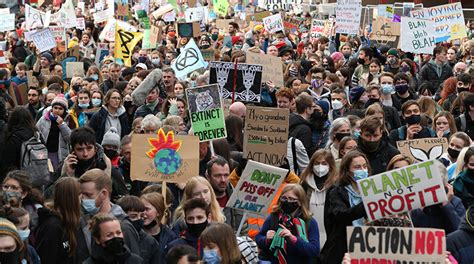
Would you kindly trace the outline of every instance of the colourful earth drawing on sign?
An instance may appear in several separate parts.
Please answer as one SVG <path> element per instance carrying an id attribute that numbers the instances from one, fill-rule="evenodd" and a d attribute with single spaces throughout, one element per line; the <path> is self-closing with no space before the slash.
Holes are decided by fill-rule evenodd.
<path id="1" fill-rule="evenodd" d="M 161 128 L 157 134 L 157 138 L 148 138 L 148 142 L 152 147 L 146 154 L 149 158 L 153 159 L 155 167 L 158 171 L 162 173 L 167 175 L 175 173 L 180 168 L 182 164 L 182 160 L 178 152 L 181 146 L 182 141 L 174 141 L 174 134 L 172 131 L 168 132 L 166 136 L 164 132 Z"/>

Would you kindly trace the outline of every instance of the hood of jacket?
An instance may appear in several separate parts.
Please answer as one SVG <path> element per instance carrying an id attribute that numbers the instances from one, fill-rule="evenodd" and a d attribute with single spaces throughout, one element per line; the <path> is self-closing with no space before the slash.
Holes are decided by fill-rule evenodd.
<path id="1" fill-rule="evenodd" d="M 95 241 L 92 242 L 91 251 L 91 259 L 92 259 L 97 263 L 103 263 L 107 264 L 118 263 L 125 263 L 125 262 L 131 255 L 131 253 L 129 249 L 124 245 L 122 253 L 118 255 L 114 255 L 105 250 L 102 246 L 98 245 Z"/>
<path id="2" fill-rule="evenodd" d="M 290 130 L 295 127 L 301 125 L 306 125 L 310 127 L 312 127 L 311 126 L 310 122 L 303 118 L 301 115 L 297 114 L 292 114 L 290 115 L 289 124 L 289 128 Z"/>
<path id="3" fill-rule="evenodd" d="M 102 106 L 107 112 L 109 116 L 116 117 L 118 117 L 125 113 L 126 111 L 125 107 L 123 105 L 119 107 L 115 113 L 111 113 L 109 112 L 107 107 L 106 106 Z"/>
<path id="4" fill-rule="evenodd" d="M 38 218 L 38 226 L 45 223 L 48 219 L 52 218 L 56 218 L 60 221 L 60 217 L 56 213 L 49 209 L 45 207 L 42 207 L 37 210 Z"/>
<path id="5" fill-rule="evenodd" d="M 119 206 L 115 204 L 111 203 L 111 208 L 110 213 L 115 216 L 115 217 L 119 219 L 123 219 L 127 217 L 127 215 L 120 206 Z"/>

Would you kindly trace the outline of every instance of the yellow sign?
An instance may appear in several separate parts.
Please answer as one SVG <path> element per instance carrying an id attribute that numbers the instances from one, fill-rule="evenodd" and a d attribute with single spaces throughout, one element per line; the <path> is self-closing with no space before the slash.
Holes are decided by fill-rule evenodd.
<path id="1" fill-rule="evenodd" d="M 121 58 L 124 62 L 125 67 L 131 67 L 131 60 L 133 53 L 134 48 L 137 44 L 143 37 L 143 33 L 135 32 L 130 32 L 123 30 L 125 29 L 120 28 L 118 24 L 116 24 L 115 40 L 116 42 L 114 52 L 116 58 Z"/>

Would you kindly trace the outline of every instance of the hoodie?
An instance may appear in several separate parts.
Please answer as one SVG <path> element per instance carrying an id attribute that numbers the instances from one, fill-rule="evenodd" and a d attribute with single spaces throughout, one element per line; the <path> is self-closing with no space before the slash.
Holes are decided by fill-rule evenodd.
<path id="1" fill-rule="evenodd" d="M 131 130 L 131 123 L 126 112 L 123 106 L 116 110 L 116 114 L 110 114 L 106 107 L 101 107 L 98 112 L 94 113 L 89 122 L 88 126 L 95 130 L 96 138 L 96 142 L 101 143 L 104 135 L 108 129 L 113 126 L 117 128 L 118 133 L 120 134 L 120 138 L 122 138 L 126 135 L 130 134 Z"/>
<path id="2" fill-rule="evenodd" d="M 311 124 L 299 114 L 290 114 L 289 125 L 289 136 L 300 140 L 303 144 L 307 152 L 309 158 L 310 157 L 311 157 L 314 151 L 314 148 L 312 142 L 312 131 Z"/>
<path id="3" fill-rule="evenodd" d="M 474 211 L 472 205 L 467 211 L 464 218 L 461 222 L 458 230 L 448 235 L 447 234 L 446 242 L 447 250 L 450 251 L 453 256 L 457 260 L 459 264 L 469 264 L 474 263 L 474 226 L 472 225 L 474 222 Z"/>

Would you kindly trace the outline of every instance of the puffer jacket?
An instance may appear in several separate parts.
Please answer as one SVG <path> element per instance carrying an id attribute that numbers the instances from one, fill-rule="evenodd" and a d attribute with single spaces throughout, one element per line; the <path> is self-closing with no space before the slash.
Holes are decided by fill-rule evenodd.
<path id="1" fill-rule="evenodd" d="M 69 153 L 68 145 L 70 144 L 70 139 L 71 129 L 67 126 L 69 118 L 70 117 L 66 116 L 62 125 L 59 126 L 60 134 L 59 140 L 58 155 L 58 159 L 59 163 L 63 162 Z M 48 138 L 51 127 L 50 112 L 51 111 L 47 111 L 39 120 L 36 125 L 43 138 L 43 139 L 47 140 Z"/>

